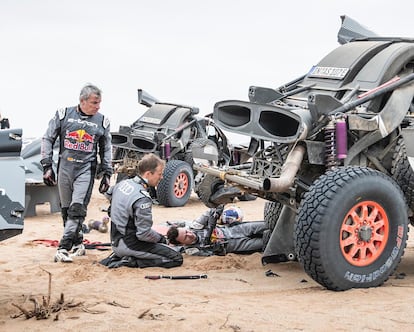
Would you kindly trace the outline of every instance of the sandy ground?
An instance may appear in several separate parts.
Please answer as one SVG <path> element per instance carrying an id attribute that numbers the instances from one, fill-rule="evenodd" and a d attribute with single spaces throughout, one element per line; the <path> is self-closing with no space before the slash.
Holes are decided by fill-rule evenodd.
<path id="1" fill-rule="evenodd" d="M 414 243 L 410 240 L 397 273 L 406 275 L 401 279 L 393 276 L 381 287 L 369 289 L 356 289 L 343 292 L 328 291 L 308 277 L 297 262 L 261 265 L 261 254 L 203 257 L 185 256 L 183 267 L 171 269 L 152 268 L 138 269 L 126 268 L 108 269 L 97 262 L 109 255 L 110 251 L 88 250 L 86 256 L 77 258 L 73 264 L 54 263 L 53 258 L 56 248 L 32 242 L 37 239 L 59 240 L 62 232 L 62 223 L 59 214 L 49 214 L 48 204 L 37 206 L 37 217 L 26 218 L 24 233 L 0 243 L 0 331 L 210 331 L 412 331 L 414 327 Z M 200 215 L 207 208 L 193 196 L 185 207 L 177 208 L 154 207 L 155 223 L 162 223 L 168 220 L 190 220 Z M 41 303 L 43 298 L 48 299 L 49 273 L 51 277 L 50 304 L 56 305 L 63 293 L 63 306 L 67 309 L 50 315 L 48 319 L 26 319 L 14 304 L 30 311 L 34 309 L 30 296 Z M 263 199 L 254 201 L 237 203 L 245 213 L 245 220 L 259 220 L 263 218 Z M 95 192 L 89 210 L 87 219 L 101 219 L 105 214 L 99 209 L 108 205 L 100 193 Z M 206 273 L 209 278 L 196 280 L 146 280 L 145 275 L 197 275 Z M 84 237 L 90 241 L 109 242 L 109 233 L 103 233 L 93 230 Z M 265 277 L 267 270 L 277 273 L 278 277 Z"/>

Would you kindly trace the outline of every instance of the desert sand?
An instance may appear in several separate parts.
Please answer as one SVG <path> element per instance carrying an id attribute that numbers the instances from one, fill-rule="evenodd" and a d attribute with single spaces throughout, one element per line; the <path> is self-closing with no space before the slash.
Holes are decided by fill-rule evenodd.
<path id="1" fill-rule="evenodd" d="M 185 256 L 183 266 L 171 269 L 153 268 L 142 269 L 128 268 L 108 269 L 97 262 L 109 255 L 110 251 L 90 249 L 85 257 L 77 257 L 73 263 L 54 263 L 53 258 L 56 248 L 35 240 L 59 240 L 62 233 L 62 222 L 59 213 L 50 214 L 48 204 L 37 205 L 37 216 L 25 219 L 25 228 L 22 235 L 0 242 L 0 331 L 201 331 L 410 331 L 414 330 L 414 243 L 409 240 L 404 257 L 395 274 L 382 287 L 367 289 L 355 289 L 343 292 L 334 292 L 325 289 L 311 279 L 297 262 L 261 265 L 261 254 L 201 257 Z M 192 220 L 207 209 L 195 195 L 184 207 L 170 208 L 155 206 L 153 210 L 155 223 L 163 223 L 168 220 Z M 47 302 L 50 294 L 50 305 L 56 305 L 60 298 L 63 293 L 63 309 L 56 313 L 51 313 L 47 319 L 25 318 L 16 305 L 33 313 L 34 307 L 33 298 L 42 304 L 42 297 Z M 245 213 L 245 220 L 262 220 L 265 200 L 258 200 L 236 203 Z M 88 212 L 87 219 L 100 219 L 106 214 L 100 210 L 108 206 L 105 198 L 95 190 Z M 145 275 L 196 275 L 207 274 L 207 279 L 185 280 L 146 280 Z M 109 243 L 109 234 L 93 230 L 84 237 L 91 242 Z M 278 275 L 269 277 L 264 274 L 268 269 Z"/>

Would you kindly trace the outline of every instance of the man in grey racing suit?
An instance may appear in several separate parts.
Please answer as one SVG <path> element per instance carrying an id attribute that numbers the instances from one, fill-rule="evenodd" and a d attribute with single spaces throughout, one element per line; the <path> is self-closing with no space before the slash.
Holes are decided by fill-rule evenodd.
<path id="1" fill-rule="evenodd" d="M 79 100 L 81 102 L 76 106 L 63 108 L 58 110 L 49 122 L 47 130 L 42 139 L 41 152 L 44 183 L 49 186 L 58 185 L 64 229 L 55 257 L 55 261 L 72 262 L 74 256 L 85 255 L 85 248 L 83 242 L 82 226 L 87 213 L 87 209 L 91 196 L 97 169 L 102 177 L 99 190 L 102 194 L 108 190 L 112 173 L 112 152 L 110 128 L 109 120 L 99 112 L 101 100 L 101 91 L 96 86 L 89 84 L 81 89 Z M 57 168 L 57 183 L 53 165 L 53 147 L 59 138 L 59 156 Z M 99 154 L 99 166 L 97 157 Z"/>
<path id="2" fill-rule="evenodd" d="M 175 245 L 182 246 L 186 252 L 197 255 L 207 255 L 211 254 L 224 255 L 228 253 L 246 254 L 263 250 L 263 241 L 262 237 L 266 226 L 264 221 L 236 222 L 226 225 L 217 225 L 217 220 L 221 215 L 215 213 L 215 209 L 211 209 L 203 213 L 200 217 L 189 223 L 188 227 L 181 227 L 171 226 L 167 233 L 167 237 L 170 243 Z M 198 250 L 185 250 L 190 248 L 194 248 Z"/>
<path id="3" fill-rule="evenodd" d="M 111 226 L 111 238 L 112 250 L 121 263 L 127 261 L 126 266 L 143 268 L 146 267 L 162 267 L 169 268 L 182 265 L 183 261 L 182 255 L 166 244 L 167 241 L 165 237 L 152 229 L 153 224 L 152 213 L 152 199 L 148 191 L 148 187 L 156 187 L 159 182 L 162 178 L 165 162 L 157 156 L 153 154 L 147 154 L 138 163 L 138 175 L 133 178 L 122 181 L 118 183 L 108 191 L 106 195 L 111 202 L 110 208 Z M 104 264 L 111 267 L 115 267 L 114 265 Z"/>

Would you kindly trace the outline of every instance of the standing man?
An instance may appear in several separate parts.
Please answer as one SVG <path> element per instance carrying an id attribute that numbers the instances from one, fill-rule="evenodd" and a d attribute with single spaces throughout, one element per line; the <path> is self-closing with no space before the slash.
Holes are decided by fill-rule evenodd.
<path id="1" fill-rule="evenodd" d="M 127 259 L 131 262 L 128 266 L 141 268 L 148 267 L 162 267 L 169 268 L 182 265 L 183 261 L 182 255 L 166 244 L 167 242 L 165 237 L 152 229 L 153 224 L 152 213 L 152 199 L 148 191 L 148 187 L 156 187 L 162 178 L 165 165 L 164 161 L 154 154 L 147 154 L 138 162 L 138 175 L 133 178 L 121 181 L 108 191 L 107 195 L 110 199 L 111 203 L 110 211 L 111 223 L 111 241 L 113 252 L 118 258 Z"/>
<path id="2" fill-rule="evenodd" d="M 42 139 L 41 153 L 44 183 L 49 186 L 58 185 L 64 229 L 55 257 L 55 262 L 73 262 L 73 257 L 85 255 L 85 249 L 83 241 L 82 225 L 85 219 L 94 183 L 94 179 L 98 170 L 102 178 L 99 189 L 100 193 L 105 193 L 109 188 L 112 172 L 112 154 L 110 127 L 109 120 L 99 112 L 101 100 L 101 90 L 94 85 L 88 84 L 81 89 L 79 100 L 81 102 L 76 106 L 59 109 L 49 123 L 48 128 Z M 58 137 L 60 146 L 59 151 L 59 158 L 57 168 L 57 183 L 53 167 L 53 146 Z M 99 167 L 97 157 L 99 154 Z"/>

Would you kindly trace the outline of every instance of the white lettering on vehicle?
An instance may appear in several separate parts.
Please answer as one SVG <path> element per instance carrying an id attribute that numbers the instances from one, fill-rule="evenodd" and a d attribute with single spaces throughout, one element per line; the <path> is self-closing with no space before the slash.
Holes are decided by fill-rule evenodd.
<path id="1" fill-rule="evenodd" d="M 352 282 L 359 283 L 366 283 L 371 282 L 377 279 L 389 271 L 393 263 L 397 258 L 399 254 L 401 248 L 402 240 L 404 233 L 404 227 L 400 224 L 397 231 L 396 246 L 392 250 L 390 256 L 384 263 L 384 264 L 374 271 L 366 274 L 359 274 L 348 271 L 345 272 L 344 278 Z"/>
<path id="2" fill-rule="evenodd" d="M 309 73 L 309 76 L 314 77 L 326 78 L 337 79 L 342 79 L 345 77 L 349 70 L 349 68 L 331 67 L 318 66 L 314 66 Z"/>

